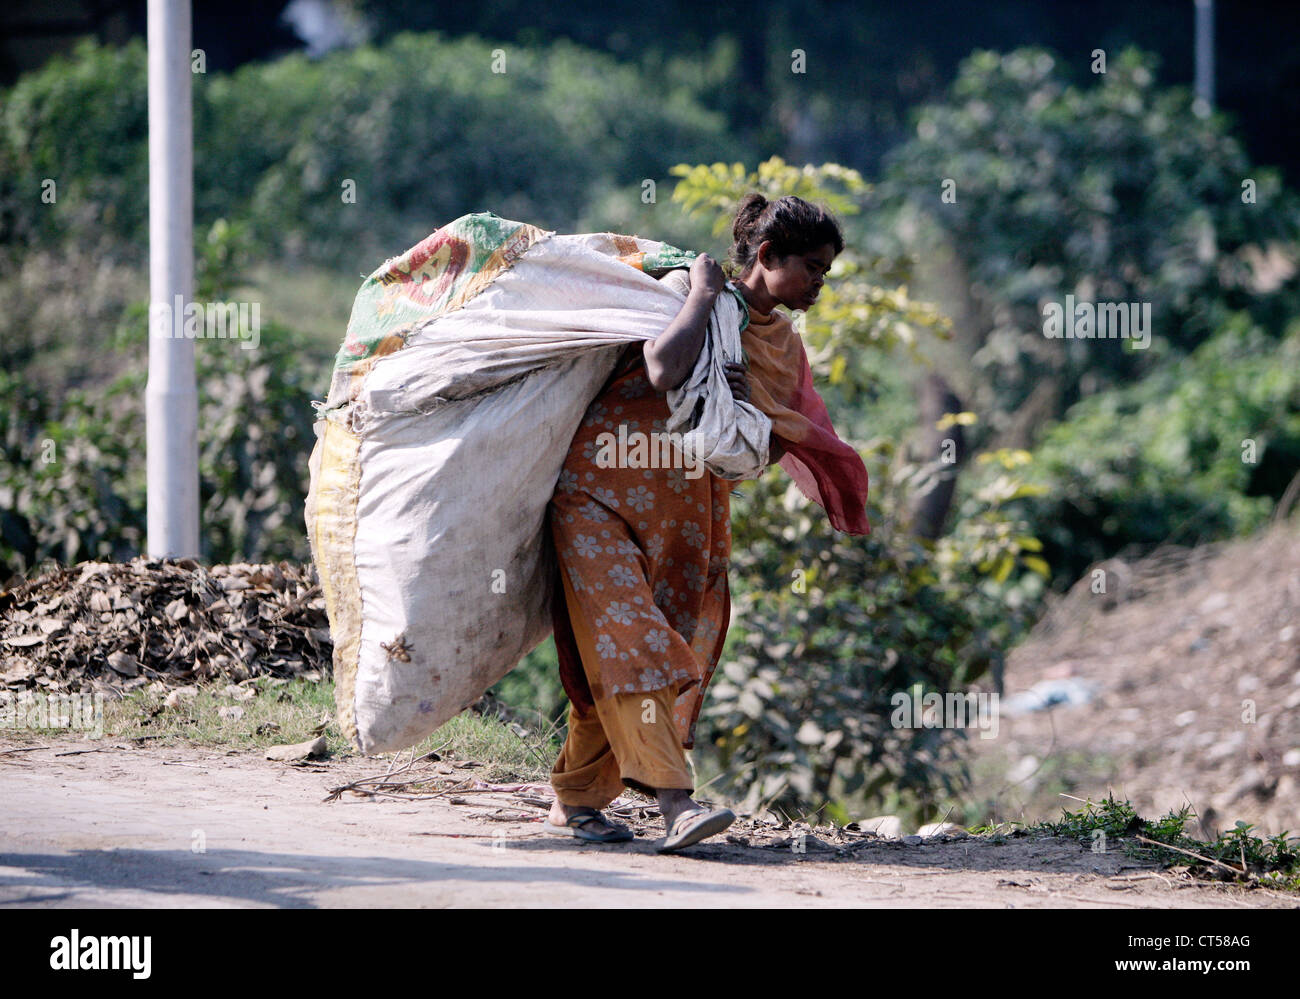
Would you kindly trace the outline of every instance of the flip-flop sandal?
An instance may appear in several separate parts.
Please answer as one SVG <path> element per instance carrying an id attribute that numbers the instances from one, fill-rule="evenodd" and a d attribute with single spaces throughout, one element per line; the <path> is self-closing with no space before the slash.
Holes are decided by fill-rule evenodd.
<path id="1" fill-rule="evenodd" d="M 724 831 L 735 821 L 736 816 L 730 809 L 724 808 L 711 810 L 703 808 L 678 816 L 663 843 L 658 849 L 659 853 L 674 852 Z"/>
<path id="2" fill-rule="evenodd" d="M 567 837 L 572 836 L 585 841 L 602 843 L 623 842 L 632 840 L 635 836 L 630 828 L 622 824 L 610 822 L 599 810 L 589 807 L 582 807 L 574 811 L 567 819 L 563 826 L 554 825 L 548 818 L 544 825 L 545 830 L 554 834 Z M 604 832 L 595 832 L 582 827 L 595 820 L 605 827 Z"/>

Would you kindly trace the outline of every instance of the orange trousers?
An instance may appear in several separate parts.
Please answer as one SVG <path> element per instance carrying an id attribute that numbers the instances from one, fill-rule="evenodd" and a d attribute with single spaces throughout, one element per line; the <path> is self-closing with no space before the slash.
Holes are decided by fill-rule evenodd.
<path id="1" fill-rule="evenodd" d="M 677 694 L 672 686 L 649 692 L 618 694 L 595 699 L 595 708 L 583 711 L 570 703 L 567 738 L 551 773 L 551 782 L 559 801 L 564 805 L 604 808 L 628 786 L 651 796 L 659 789 L 693 790 L 694 782 L 672 717 Z M 570 621 L 585 673 L 593 690 L 601 689 L 591 672 L 599 661 L 587 622 L 571 612 Z M 577 606 L 567 572 L 560 574 L 569 609 Z"/>

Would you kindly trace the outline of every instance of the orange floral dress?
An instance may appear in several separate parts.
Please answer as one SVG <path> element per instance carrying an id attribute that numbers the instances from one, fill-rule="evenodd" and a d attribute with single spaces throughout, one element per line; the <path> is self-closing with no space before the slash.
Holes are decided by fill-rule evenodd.
<path id="1" fill-rule="evenodd" d="M 701 466 L 699 476 L 692 479 L 674 447 L 675 468 L 599 467 L 597 438 L 625 426 L 627 434 L 665 433 L 669 410 L 665 394 L 655 391 L 646 377 L 642 343 L 629 345 L 603 390 L 591 404 L 574 438 L 550 504 L 550 525 L 559 571 L 566 574 L 578 606 L 569 609 L 557 584 L 554 619 L 557 645 L 574 642 L 567 614 L 580 614 L 589 624 L 599 658 L 598 676 L 589 683 L 576 654 L 561 654 L 561 679 L 572 702 L 586 705 L 614 694 L 655 691 L 671 686 L 677 694 L 673 718 L 684 748 L 691 748 L 704 692 L 720 658 L 729 620 L 730 491 L 739 483 L 717 477 Z"/>
<path id="2" fill-rule="evenodd" d="M 554 584 L 553 623 L 562 683 L 572 703 L 585 707 L 614 694 L 675 689 L 674 721 L 684 748 L 692 749 L 704 694 L 720 658 L 730 620 L 730 493 L 742 483 L 717 477 L 701 466 L 702 475 L 689 479 L 676 450 L 678 468 L 601 467 L 596 461 L 601 433 L 664 432 L 669 412 L 665 394 L 654 391 L 646 376 L 641 342 L 627 346 L 611 377 L 589 407 L 571 445 L 548 511 L 558 573 L 565 573 L 577 605 L 570 608 L 559 577 Z M 858 535 L 870 533 L 866 512 L 868 473 L 855 449 L 837 437 L 813 378 L 800 335 L 784 312 L 759 313 L 751 307 L 740 339 L 748 362 L 752 404 L 772 419 L 773 435 L 785 451 L 779 463 L 806 497 L 823 507 L 836 530 Z M 594 671 L 583 669 L 569 614 L 587 621 L 599 663 Z"/>

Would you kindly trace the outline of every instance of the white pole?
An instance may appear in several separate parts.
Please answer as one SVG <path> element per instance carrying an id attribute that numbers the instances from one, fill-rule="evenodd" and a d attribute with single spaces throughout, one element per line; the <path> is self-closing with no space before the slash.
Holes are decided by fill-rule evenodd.
<path id="1" fill-rule="evenodd" d="M 1214 42 L 1213 35 L 1214 5 L 1213 0 L 1195 0 L 1195 93 L 1197 98 L 1205 104 L 1202 114 L 1207 114 L 1214 103 Z"/>
<path id="2" fill-rule="evenodd" d="M 193 340 L 177 335 L 184 327 L 183 303 L 189 303 L 193 289 L 191 50 L 191 14 L 189 0 L 148 0 L 148 56 L 150 295 L 149 375 L 146 389 L 147 551 L 150 556 L 194 557 L 199 554 L 197 415 Z"/>

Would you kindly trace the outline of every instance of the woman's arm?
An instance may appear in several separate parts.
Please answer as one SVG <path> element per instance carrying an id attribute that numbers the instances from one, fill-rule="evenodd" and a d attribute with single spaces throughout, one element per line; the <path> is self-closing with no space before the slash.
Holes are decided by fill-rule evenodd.
<path id="1" fill-rule="evenodd" d="M 645 342 L 643 347 L 648 381 L 657 392 L 666 392 L 681 385 L 693 369 L 704 342 L 710 316 L 718 293 L 722 288 L 723 274 L 720 266 L 706 255 L 700 254 L 690 268 L 691 280 L 686 302 L 680 312 L 657 338 Z"/>
<path id="2" fill-rule="evenodd" d="M 769 464 L 776 464 L 784 454 L 785 450 L 774 433 L 771 433 L 769 440 Z"/>

